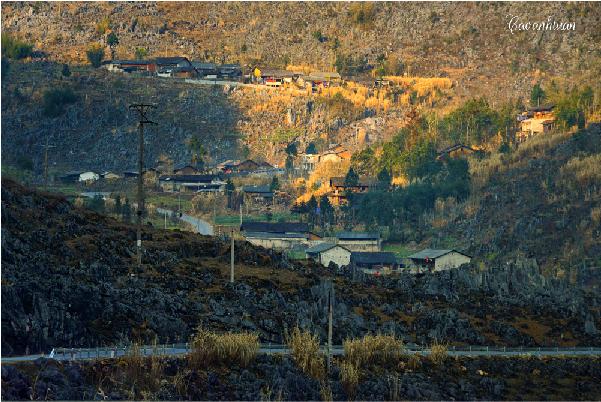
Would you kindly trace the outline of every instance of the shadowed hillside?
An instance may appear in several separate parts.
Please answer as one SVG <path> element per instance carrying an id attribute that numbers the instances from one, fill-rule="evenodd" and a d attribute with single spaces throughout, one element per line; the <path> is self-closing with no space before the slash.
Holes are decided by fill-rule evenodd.
<path id="1" fill-rule="evenodd" d="M 144 229 L 145 254 L 143 268 L 138 270 L 135 263 L 135 228 L 71 205 L 64 198 L 29 190 L 5 178 L 2 183 L 2 352 L 6 355 L 49 350 L 53 347 L 89 347 L 133 341 L 151 342 L 156 337 L 161 342 L 187 340 L 198 325 L 219 331 L 246 330 L 258 333 L 262 341 L 281 343 L 286 330 L 298 326 L 312 330 L 325 339 L 327 324 L 327 291 L 320 279 L 330 277 L 335 278 L 334 343 L 370 332 L 395 333 L 407 342 L 429 344 L 435 340 L 472 345 L 600 345 L 600 296 L 571 287 L 566 280 L 545 278 L 533 260 L 516 259 L 513 263 L 487 269 L 471 267 L 421 276 L 405 274 L 390 278 L 372 278 L 358 283 L 313 264 L 293 265 L 283 260 L 275 253 L 240 242 L 236 247 L 237 282 L 229 284 L 229 246 L 226 242 L 185 232 Z"/>

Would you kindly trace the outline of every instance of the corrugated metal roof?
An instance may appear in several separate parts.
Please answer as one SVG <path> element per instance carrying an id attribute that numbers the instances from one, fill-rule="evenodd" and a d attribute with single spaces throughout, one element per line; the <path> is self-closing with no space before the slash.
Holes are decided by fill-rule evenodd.
<path id="1" fill-rule="evenodd" d="M 159 181 L 183 182 L 194 183 L 211 183 L 214 179 L 218 179 L 218 177 L 214 175 L 165 175 L 159 177 Z"/>
<path id="2" fill-rule="evenodd" d="M 381 238 L 379 233 L 361 232 L 342 232 L 338 234 L 335 236 L 339 239 L 357 240 L 362 239 L 377 239 Z"/>
<path id="3" fill-rule="evenodd" d="M 305 252 L 309 254 L 317 254 L 330 249 L 336 247 L 336 244 L 325 242 L 324 243 L 320 243 L 316 245 L 306 249 Z"/>
<path id="4" fill-rule="evenodd" d="M 299 222 L 244 222 L 241 226 L 241 231 L 250 232 L 257 232 L 280 233 L 302 233 L 304 234 L 309 232 L 309 228 L 307 223 Z"/>
<path id="5" fill-rule="evenodd" d="M 395 264 L 397 261 L 395 254 L 391 252 L 352 252 L 350 259 L 351 263 L 364 264 Z"/>
<path id="6" fill-rule="evenodd" d="M 303 239 L 307 237 L 304 234 L 300 233 L 284 233 L 264 232 L 245 232 L 244 235 L 247 238 L 263 238 L 267 239 L 276 238 L 296 238 Z"/>
<path id="7" fill-rule="evenodd" d="M 451 252 L 456 252 L 464 255 L 471 258 L 469 255 L 463 253 L 453 249 L 425 249 L 409 256 L 406 258 L 415 259 L 423 259 L 427 258 L 432 259 L 438 258 L 447 254 Z"/>

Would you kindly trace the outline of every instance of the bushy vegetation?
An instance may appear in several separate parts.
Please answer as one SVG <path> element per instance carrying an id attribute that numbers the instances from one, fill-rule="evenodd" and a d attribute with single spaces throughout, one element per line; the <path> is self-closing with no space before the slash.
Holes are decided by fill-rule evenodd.
<path id="1" fill-rule="evenodd" d="M 88 60 L 93 67 L 97 68 L 101 66 L 103 58 L 104 58 L 104 48 L 99 44 L 94 44 L 90 46 L 86 52 L 86 55 Z"/>
<path id="2" fill-rule="evenodd" d="M 319 336 L 295 327 L 291 333 L 287 337 L 286 342 L 291 351 L 292 358 L 301 370 L 306 374 L 316 379 L 321 380 L 325 378 L 325 362 L 324 357 L 320 350 Z"/>
<path id="3" fill-rule="evenodd" d="M 63 114 L 65 110 L 65 106 L 77 102 L 77 95 L 69 88 L 58 88 L 56 89 L 51 89 L 44 92 L 43 97 L 43 112 L 45 116 L 52 117 L 57 117 Z"/>
<path id="4" fill-rule="evenodd" d="M 353 364 L 356 368 L 366 367 L 372 365 L 384 365 L 395 364 L 404 352 L 404 347 L 402 341 L 394 335 L 379 335 L 367 335 L 362 338 L 345 340 L 343 344 L 345 360 Z"/>
<path id="5" fill-rule="evenodd" d="M 430 348 L 430 352 L 429 357 L 432 362 L 436 365 L 440 365 L 444 363 L 448 356 L 448 348 L 446 345 L 435 342 Z"/>
<path id="6" fill-rule="evenodd" d="M 239 333 L 229 333 L 219 334 L 200 328 L 199 328 L 191 343 L 190 363 L 192 367 L 201 368 L 215 363 L 238 364 L 244 367 L 254 360 L 259 350 L 259 339 L 257 334 L 245 332 Z"/>
<path id="7" fill-rule="evenodd" d="M 9 34 L 2 33 L 1 40 L 2 56 L 7 58 L 16 60 L 21 59 L 28 57 L 32 54 L 33 49 L 33 45 L 20 40 L 16 38 Z"/>
<path id="8" fill-rule="evenodd" d="M 356 24 L 362 25 L 366 25 L 371 24 L 375 20 L 376 8 L 376 4 L 371 2 L 360 2 L 351 4 L 349 11 L 349 15 L 352 21 Z"/>
<path id="9" fill-rule="evenodd" d="M 148 54 L 148 50 L 144 48 L 139 47 L 135 49 L 135 59 L 138 60 L 142 60 L 146 58 Z"/>

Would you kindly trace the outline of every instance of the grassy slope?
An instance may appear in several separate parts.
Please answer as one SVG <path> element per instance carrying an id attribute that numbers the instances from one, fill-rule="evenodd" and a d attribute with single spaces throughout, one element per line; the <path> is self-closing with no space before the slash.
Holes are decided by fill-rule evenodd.
<path id="1" fill-rule="evenodd" d="M 485 262 L 498 261 L 520 254 L 533 257 L 549 272 L 564 275 L 577 266 L 601 266 L 601 237 L 598 211 L 601 206 L 601 190 L 598 183 L 601 178 L 601 165 L 597 163 L 601 155 L 601 126 L 593 123 L 590 128 L 576 133 L 557 133 L 536 137 L 522 144 L 510 155 L 494 154 L 482 161 L 471 160 L 472 182 L 472 195 L 460 211 L 444 210 L 435 230 L 437 238 L 449 236 L 457 240 L 459 244 Z"/>

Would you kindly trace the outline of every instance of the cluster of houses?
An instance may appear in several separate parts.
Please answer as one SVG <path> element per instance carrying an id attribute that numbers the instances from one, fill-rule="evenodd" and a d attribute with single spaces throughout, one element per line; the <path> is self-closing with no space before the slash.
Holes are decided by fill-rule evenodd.
<path id="1" fill-rule="evenodd" d="M 521 142 L 526 139 L 535 135 L 547 133 L 554 129 L 555 124 L 554 105 L 547 105 L 545 106 L 532 107 L 521 113 L 517 118 L 519 122 L 520 126 L 516 136 L 518 141 Z"/>
<path id="2" fill-rule="evenodd" d="M 113 60 L 105 63 L 107 69 L 112 72 L 135 73 L 145 75 L 155 75 L 161 77 L 190 78 L 196 78 L 228 80 L 236 81 L 241 79 L 242 75 L 242 70 L 239 64 L 228 64 L 218 65 L 214 63 L 207 63 L 199 61 L 191 61 L 185 57 L 159 57 L 149 60 Z"/>
<path id="3" fill-rule="evenodd" d="M 106 68 L 111 72 L 132 73 L 151 76 L 226 81 L 241 81 L 273 87 L 277 87 L 294 84 L 301 88 L 316 91 L 320 88 L 342 84 L 342 78 L 338 72 L 316 71 L 306 74 L 302 72 L 258 67 L 249 70 L 247 74 L 243 73 L 242 67 L 238 64 L 220 64 L 190 60 L 186 57 L 178 56 L 176 57 L 159 57 L 147 60 L 112 60 L 104 63 Z"/>
<path id="4" fill-rule="evenodd" d="M 378 233 L 358 232 L 342 232 L 333 237 L 323 238 L 310 231 L 308 224 L 300 222 L 283 222 L 279 223 L 265 222 L 246 222 L 241 225 L 240 230 L 245 240 L 254 245 L 281 251 L 296 250 L 302 249 L 307 257 L 327 267 L 332 264 L 338 267 L 350 267 L 354 269 L 360 269 L 363 273 L 377 275 L 385 275 L 395 272 L 402 272 L 417 273 L 438 271 L 456 268 L 471 261 L 471 257 L 456 250 L 442 250 L 426 249 L 402 259 L 397 258 L 394 253 L 382 251 L 382 239 Z"/>

